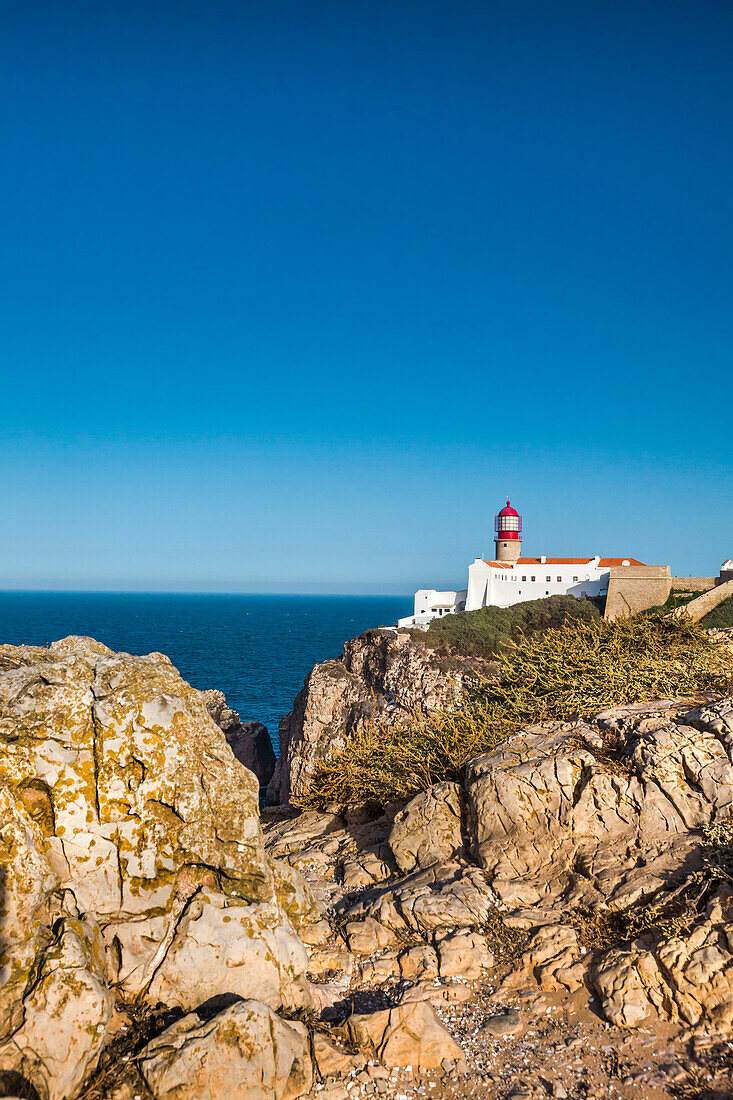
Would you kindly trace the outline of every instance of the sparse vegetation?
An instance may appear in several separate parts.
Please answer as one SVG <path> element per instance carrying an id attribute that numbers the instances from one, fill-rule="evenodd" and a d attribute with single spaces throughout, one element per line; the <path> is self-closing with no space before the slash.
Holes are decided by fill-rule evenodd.
<path id="1" fill-rule="evenodd" d="M 700 851 L 702 866 L 686 875 L 681 881 L 671 883 L 667 890 L 659 893 L 653 900 L 618 912 L 596 908 L 592 910 L 575 910 L 570 917 L 582 941 L 590 946 L 604 950 L 628 945 L 644 933 L 654 933 L 663 940 L 677 935 L 687 935 L 717 888 L 724 883 L 733 884 L 733 819 L 702 827 Z"/>
<path id="2" fill-rule="evenodd" d="M 705 630 L 687 619 L 658 613 L 610 622 L 600 619 L 566 620 L 562 626 L 504 643 L 501 653 L 501 669 L 498 679 L 482 681 L 474 690 L 466 692 L 455 709 L 426 715 L 416 714 L 400 725 L 384 728 L 373 722 L 351 737 L 345 751 L 323 762 L 304 801 L 308 807 L 320 808 L 329 803 L 360 804 L 409 798 L 436 782 L 457 777 L 464 764 L 475 755 L 488 750 L 527 723 L 568 719 L 576 715 L 592 714 L 610 706 L 724 688 L 731 676 L 730 653 L 710 639 Z"/>
<path id="3" fill-rule="evenodd" d="M 588 599 L 578 599 L 572 596 L 552 596 L 547 598 L 519 603 L 506 608 L 491 606 L 434 619 L 423 636 L 427 645 L 435 647 L 443 645 L 451 646 L 468 655 L 493 656 L 499 654 L 508 641 L 543 632 L 560 626 L 569 619 L 587 621 L 600 619 L 600 611 L 596 602 Z"/>
<path id="4" fill-rule="evenodd" d="M 721 629 L 733 627 L 733 597 L 729 597 L 721 603 L 704 617 L 702 621 L 703 626 L 709 628 L 717 628 Z"/>

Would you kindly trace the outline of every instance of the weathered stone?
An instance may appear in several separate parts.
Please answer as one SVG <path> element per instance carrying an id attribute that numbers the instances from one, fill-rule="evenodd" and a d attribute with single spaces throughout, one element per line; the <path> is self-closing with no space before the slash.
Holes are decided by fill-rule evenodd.
<path id="1" fill-rule="evenodd" d="M 426 935 L 449 928 L 472 928 L 485 923 L 496 909 L 497 899 L 481 869 L 457 863 L 449 863 L 444 865 L 436 865 L 374 890 L 350 907 L 349 912 L 355 916 L 370 915 L 393 932 L 418 931 Z"/>
<path id="2" fill-rule="evenodd" d="M 535 979 L 542 988 L 552 990 L 563 988 L 574 990 L 582 984 L 585 968 L 581 961 L 582 953 L 575 929 L 570 926 L 555 924 L 550 924 L 540 928 L 534 933 L 524 954 L 525 962 L 533 969 Z"/>
<path id="3" fill-rule="evenodd" d="M 637 1027 L 656 1014 L 693 1025 L 703 1022 L 715 1028 L 728 1029 L 733 1025 L 733 888 L 726 886 L 720 888 L 690 932 L 661 941 L 651 949 L 635 945 L 629 950 L 611 952 L 602 959 L 592 973 L 592 981 L 599 995 L 604 1013 L 611 1022 L 621 1027 Z"/>
<path id="4" fill-rule="evenodd" d="M 694 728 L 684 720 L 685 702 L 666 701 L 617 709 L 599 717 L 613 730 L 616 759 L 595 749 L 599 729 L 572 725 L 530 727 L 469 763 L 466 770 L 468 817 L 475 852 L 502 901 L 520 907 L 562 899 L 565 904 L 611 904 L 618 909 L 642 902 L 666 884 L 675 869 L 694 858 L 699 846 L 693 830 L 733 811 L 733 770 L 730 745 L 710 728 Z"/>
<path id="5" fill-rule="evenodd" d="M 423 711 L 450 705 L 460 693 L 465 682 L 474 682 L 479 674 L 489 675 L 496 667 L 494 663 L 458 655 L 448 657 L 412 640 L 408 634 L 389 630 L 372 630 L 346 643 L 342 657 L 313 667 L 294 703 L 293 711 L 282 719 L 279 730 L 280 755 L 273 778 L 268 787 L 268 801 L 273 804 L 295 802 L 304 794 L 319 763 L 328 756 L 343 749 L 349 736 L 374 719 L 387 726 L 400 721 L 415 709 Z"/>
<path id="6" fill-rule="evenodd" d="M 46 856 L 43 829 L 30 815 L 25 806 L 5 787 L 0 785 L 0 951 L 0 1042 L 22 1022 L 21 999 L 46 927 L 48 894 L 58 883 Z"/>
<path id="7" fill-rule="evenodd" d="M 342 883 L 344 891 L 348 892 L 387 880 L 391 877 L 394 867 L 374 851 L 368 851 L 359 854 L 358 859 L 346 861 L 343 866 L 342 873 Z"/>
<path id="8" fill-rule="evenodd" d="M 360 964 L 360 972 L 363 980 L 370 983 L 379 984 L 392 979 L 399 978 L 401 973 L 398 948 L 380 952 L 377 956 L 364 959 Z"/>
<path id="9" fill-rule="evenodd" d="M 522 1030 L 522 1021 L 520 1013 L 513 1009 L 509 1009 L 505 1012 L 494 1016 L 489 1017 L 482 1026 L 484 1030 L 497 1037 L 515 1036 Z"/>
<path id="10" fill-rule="evenodd" d="M 433 1069 L 439 1067 L 444 1059 L 456 1060 L 463 1056 L 463 1052 L 438 1019 L 433 1008 L 424 1002 L 402 1004 L 395 1008 L 366 1015 L 355 1015 L 349 1018 L 347 1025 L 350 1036 L 354 1042 L 370 1051 L 386 1065 L 398 1067 L 410 1066 L 422 1069 Z"/>
<path id="11" fill-rule="evenodd" d="M 373 918 L 367 917 L 366 919 L 347 923 L 345 930 L 349 947 L 353 953 L 363 955 L 370 954 L 379 949 L 387 946 L 394 941 L 394 934 Z"/>
<path id="12" fill-rule="evenodd" d="M 457 783 L 438 783 L 411 800 L 402 812 L 397 814 L 389 838 L 389 844 L 400 870 L 404 873 L 453 860 L 463 850 L 462 827 L 461 823 L 463 795 Z"/>
<path id="13" fill-rule="evenodd" d="M 196 1014 L 189 1014 L 170 1027 L 145 1047 L 139 1056 L 139 1066 L 148 1086 L 156 1100 L 220 1100 L 225 1096 L 233 1100 L 295 1100 L 309 1091 L 312 1083 L 312 1069 L 305 1026 L 297 1022 L 284 1022 L 267 1006 L 255 1001 L 244 1001 L 231 1006 L 204 1024 Z"/>
<path id="14" fill-rule="evenodd" d="M 301 1008 L 310 1006 L 310 996 L 305 978 L 308 962 L 304 946 L 284 921 L 282 910 L 272 904 L 262 903 L 251 905 L 229 904 L 225 895 L 203 890 L 192 899 L 178 924 L 174 938 L 152 980 L 149 991 L 151 999 L 190 1010 L 210 997 L 226 993 L 263 1002 L 272 1007 Z"/>
<path id="15" fill-rule="evenodd" d="M 437 944 L 440 972 L 441 977 L 462 977 L 468 979 L 478 979 L 484 971 L 494 965 L 494 958 L 483 936 L 473 931 L 445 936 Z"/>
<path id="16" fill-rule="evenodd" d="M 360 1070 L 365 1062 L 361 1055 L 348 1054 L 326 1038 L 320 1031 L 314 1031 L 313 1036 L 313 1053 L 319 1074 L 323 1077 L 334 1075 L 346 1075 L 350 1072 Z"/>
<path id="17" fill-rule="evenodd" d="M 408 949 L 399 956 L 399 964 L 401 977 L 406 980 L 415 981 L 423 979 L 431 979 L 437 977 L 438 971 L 438 958 L 434 949 L 426 943 Z"/>
<path id="18" fill-rule="evenodd" d="M 49 1100 L 65 1100 L 73 1095 L 95 1066 L 105 1041 L 113 1006 L 113 998 L 105 982 L 101 941 L 98 929 L 89 922 L 67 917 L 58 922 L 51 943 L 37 961 L 38 970 L 22 997 L 20 1008 L 23 1023 L 14 1029 L 8 1041 L 0 1045 L 0 1071 L 19 1073 Z"/>
<path id="19" fill-rule="evenodd" d="M 189 1009 L 220 993 L 255 996 L 275 1007 L 310 1008 L 306 952 L 293 926 L 315 941 L 328 934 L 315 899 L 297 871 L 277 865 L 266 853 L 258 816 L 258 783 L 235 759 L 221 731 L 208 714 L 202 695 L 183 681 L 168 659 L 157 653 L 142 658 L 113 652 L 91 639 L 67 638 L 46 648 L 0 646 L 0 873 L 4 882 L 0 907 L 0 1037 L 2 1065 L 11 1068 L 20 1062 L 43 1096 L 71 1096 L 94 1066 L 105 1037 L 111 1002 L 110 981 L 124 994 L 156 997 Z"/>
<path id="20" fill-rule="evenodd" d="M 224 693 L 214 688 L 202 693 L 208 712 L 223 732 L 235 756 L 240 763 L 254 773 L 262 787 L 266 787 L 273 775 L 276 763 L 276 757 L 267 728 L 262 723 L 255 721 L 242 721 L 238 713 L 227 705 Z"/>

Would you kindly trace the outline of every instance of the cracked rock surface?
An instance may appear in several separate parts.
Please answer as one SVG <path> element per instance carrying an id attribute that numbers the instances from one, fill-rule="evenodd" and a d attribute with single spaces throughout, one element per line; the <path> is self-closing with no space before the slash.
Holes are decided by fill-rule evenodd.
<path id="1" fill-rule="evenodd" d="M 67 638 L 46 648 L 0 646 L 0 858 L 4 882 L 0 904 L 0 1072 L 18 1073 L 49 1100 L 70 1096 L 93 1067 L 104 1044 L 112 1009 L 111 985 L 118 995 L 158 1000 L 189 1010 L 216 994 L 233 994 L 290 1011 L 311 1007 L 306 950 L 297 933 L 317 926 L 321 914 L 299 873 L 266 855 L 258 813 L 258 782 L 237 761 L 199 693 L 183 681 L 168 659 L 158 653 L 143 657 L 118 654 L 87 638 Z"/>

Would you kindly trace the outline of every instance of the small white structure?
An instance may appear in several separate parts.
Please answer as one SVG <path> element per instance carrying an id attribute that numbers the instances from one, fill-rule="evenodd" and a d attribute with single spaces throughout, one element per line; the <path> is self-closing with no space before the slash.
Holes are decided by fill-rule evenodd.
<path id="1" fill-rule="evenodd" d="M 496 556 L 494 560 L 475 559 L 468 569 L 468 587 L 460 591 L 419 590 L 415 595 L 414 614 L 399 620 L 397 626 L 426 628 L 432 619 L 465 610 L 472 611 L 487 606 L 508 607 L 517 603 L 558 595 L 571 595 L 579 598 L 603 596 L 607 593 L 611 567 L 644 565 L 635 559 L 592 557 L 564 558 L 543 556 L 521 557 L 521 518 L 508 502 L 496 517 Z"/>
<path id="2" fill-rule="evenodd" d="M 464 589 L 459 591 L 420 590 L 416 592 L 414 602 L 414 615 L 398 620 L 397 626 L 425 627 L 432 619 L 465 610 L 468 590 Z"/>

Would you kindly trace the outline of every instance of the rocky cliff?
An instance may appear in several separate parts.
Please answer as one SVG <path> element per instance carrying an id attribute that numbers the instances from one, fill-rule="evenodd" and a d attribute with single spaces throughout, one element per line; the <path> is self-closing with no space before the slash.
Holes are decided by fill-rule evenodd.
<path id="1" fill-rule="evenodd" d="M 470 762 L 455 782 L 437 783 L 404 804 L 318 813 L 280 807 L 259 818 L 257 778 L 237 761 L 211 711 L 227 726 L 224 699 L 191 689 L 163 655 L 119 655 L 89 639 L 67 638 L 46 648 L 0 646 L 0 1095 L 45 1100 L 341 1100 L 352 1098 L 519 1100 L 578 1097 L 722 1100 L 733 1093 L 733 703 L 729 696 L 668 699 L 526 728 Z M 390 723 L 416 707 L 446 706 L 472 677 L 492 670 L 429 650 L 409 637 L 381 630 L 348 643 L 341 660 L 316 666 L 288 722 L 292 740 L 286 782 L 296 788 L 326 747 L 374 715 Z"/>
<path id="2" fill-rule="evenodd" d="M 237 760 L 219 725 L 237 726 L 236 716 L 225 712 L 223 696 L 194 691 L 161 653 L 138 657 L 113 652 L 89 638 L 70 637 L 46 647 L 0 646 L 0 1095 L 45 1100 L 260 1100 L 292 1100 L 323 1089 L 319 1080 L 371 1061 L 375 1080 L 383 1080 L 394 1066 L 433 1068 L 455 1063 L 462 1053 L 428 1004 L 408 1004 L 372 1014 L 337 1010 L 336 1025 L 349 1015 L 348 1030 L 313 1021 L 345 996 L 343 984 L 329 982 L 320 961 L 337 951 L 338 936 L 299 870 L 266 848 L 258 810 L 259 783 Z"/>
<path id="3" fill-rule="evenodd" d="M 249 720 L 242 721 L 237 711 L 228 706 L 224 693 L 216 689 L 209 689 L 202 693 L 208 712 L 225 735 L 226 739 L 238 761 L 255 774 L 261 786 L 266 788 L 274 773 L 276 762 L 276 757 L 267 728 L 260 722 Z"/>
<path id="4" fill-rule="evenodd" d="M 468 658 L 451 651 L 433 649 L 407 632 L 387 628 L 368 632 L 347 642 L 341 657 L 315 666 L 309 675 L 290 712 L 280 722 L 280 756 L 267 792 L 269 804 L 287 804 L 303 795 L 319 761 L 342 748 L 348 736 L 368 721 L 377 720 L 385 727 L 403 719 L 415 710 L 427 710 L 450 706 L 467 683 L 481 675 L 490 677 L 496 669 L 495 663 L 479 658 Z"/>
<path id="5" fill-rule="evenodd" d="M 258 782 L 236 760 L 199 693 L 184 682 L 164 655 L 137 657 L 115 653 L 87 638 L 67 638 L 47 648 L 0 646 L 0 868 L 3 876 L 0 909 L 0 1080 L 5 1096 L 14 1080 L 48 1100 L 71 1098 L 95 1066 L 110 1036 L 117 997 L 167 1004 L 188 1012 L 212 997 L 229 996 L 262 1004 L 271 1013 L 313 1006 L 306 973 L 307 953 L 298 933 L 321 918 L 300 876 L 266 855 L 258 814 Z"/>

